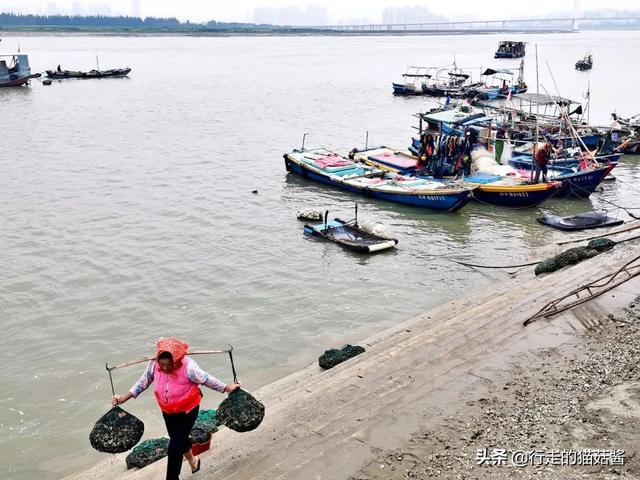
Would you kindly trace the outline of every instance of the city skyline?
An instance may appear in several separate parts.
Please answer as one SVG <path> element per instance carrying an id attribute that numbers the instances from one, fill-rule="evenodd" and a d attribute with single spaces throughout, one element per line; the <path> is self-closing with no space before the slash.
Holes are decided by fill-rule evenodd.
<path id="1" fill-rule="evenodd" d="M 389 23 L 390 18 L 395 23 L 404 23 L 411 18 L 410 12 L 417 14 L 415 22 L 423 22 L 445 17 L 451 19 L 503 19 L 523 17 L 522 7 L 515 2 L 503 0 L 480 2 L 473 0 L 459 0 L 456 4 L 457 8 L 453 10 L 446 5 L 427 0 L 409 0 L 405 3 L 390 4 L 390 0 L 353 0 L 346 2 L 335 0 L 326 0 L 321 3 L 315 0 L 244 0 L 231 4 L 214 4 L 208 0 L 183 0 L 179 2 L 168 0 L 98 0 L 94 1 L 68 0 L 0 0 L 0 11 L 17 13 L 87 15 L 126 15 L 140 17 L 171 17 L 198 22 L 213 20 L 227 22 L 249 22 L 299 25 L 312 25 L 348 23 L 351 19 L 356 23 Z M 616 0 L 608 2 L 600 0 L 539 0 L 534 4 L 528 5 L 526 15 L 532 17 L 548 15 L 559 12 L 573 12 L 578 4 L 583 11 L 601 8 L 634 10 L 639 7 L 635 0 Z"/>

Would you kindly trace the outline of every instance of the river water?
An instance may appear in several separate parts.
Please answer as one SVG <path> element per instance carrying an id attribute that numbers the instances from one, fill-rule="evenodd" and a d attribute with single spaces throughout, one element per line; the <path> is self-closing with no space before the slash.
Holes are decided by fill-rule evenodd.
<path id="1" fill-rule="evenodd" d="M 574 213 L 604 206 L 624 219 L 627 216 L 604 201 L 640 207 L 636 186 L 640 180 L 640 162 L 629 156 L 614 172 L 619 181 L 607 183 L 601 199 L 551 201 L 536 209 L 512 211 L 472 204 L 455 214 L 442 214 L 370 200 L 360 200 L 360 218 L 383 222 L 399 240 L 398 250 L 365 258 L 304 236 L 295 212 L 302 208 L 330 209 L 332 215 L 351 219 L 355 197 L 286 175 L 282 153 L 298 145 L 307 131 L 307 146 L 322 145 L 344 151 L 363 144 L 368 131 L 370 144 L 407 145 L 415 123 L 411 114 L 429 107 L 427 99 L 392 97 L 391 86 L 408 64 L 437 65 L 456 60 L 460 66 L 517 66 L 517 61 L 494 61 L 492 55 L 501 36 L 369 37 L 162 37 L 40 36 L 4 36 L 3 49 L 13 49 L 19 43 L 36 72 L 51 68 L 92 69 L 98 56 L 101 68 L 133 67 L 129 79 L 55 82 L 47 88 L 35 80 L 30 88 L 0 90 L 0 192 L 3 271 L 0 280 L 3 364 L 0 373 L 0 461 L 3 479 L 57 479 L 105 458 L 90 448 L 87 436 L 95 420 L 108 410 L 111 391 L 104 366 L 150 354 L 158 337 L 173 335 L 186 340 L 196 349 L 217 349 L 233 343 L 239 378 L 249 391 L 311 363 L 326 349 L 359 340 L 437 305 L 508 277 L 499 271 L 479 272 L 458 266 L 451 257 L 483 263 L 520 263 L 536 256 L 534 249 L 564 237 L 534 222 L 541 213 Z M 534 44 L 538 45 L 541 85 L 553 91 L 547 61 L 562 95 L 580 100 L 590 84 L 592 95 L 591 123 L 606 125 L 613 110 L 626 117 L 640 112 L 640 98 L 635 94 L 640 35 L 637 31 L 508 36 L 528 42 L 526 81 L 535 86 Z M 150 433 L 162 433 L 161 420 L 151 392 L 127 404 L 127 409 L 146 422 Z M 199 358 L 200 365 L 228 382 L 232 373 L 225 357 Z M 125 392 L 141 372 L 142 366 L 114 372 L 116 391 Z M 583 74 L 572 65 L 589 50 L 594 56 L 594 70 Z M 213 408 L 224 397 L 207 391 L 203 406 Z"/>

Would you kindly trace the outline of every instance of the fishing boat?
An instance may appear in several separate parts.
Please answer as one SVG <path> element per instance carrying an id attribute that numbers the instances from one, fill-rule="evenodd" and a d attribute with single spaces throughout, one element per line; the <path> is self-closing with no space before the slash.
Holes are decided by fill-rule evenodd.
<path id="1" fill-rule="evenodd" d="M 473 189 L 472 198 L 477 202 L 504 207 L 528 207 L 537 206 L 560 191 L 563 185 L 560 181 L 532 184 L 527 178 L 515 175 L 508 176 L 480 173 L 462 177 L 459 181 Z M 439 181 L 431 176 L 429 172 L 419 167 L 417 157 L 412 156 L 408 153 L 385 147 L 376 147 L 355 153 L 354 158 L 359 161 L 373 167 L 384 169 L 390 172 L 414 173 L 417 177 L 435 181 Z M 450 181 L 447 178 L 440 181 Z"/>
<path id="2" fill-rule="evenodd" d="M 498 46 L 498 48 L 494 55 L 494 58 L 519 58 L 524 57 L 526 53 L 525 50 L 526 43 L 518 41 L 501 41 Z"/>
<path id="3" fill-rule="evenodd" d="M 520 72 L 514 82 L 514 69 L 500 69 L 488 68 L 481 74 L 481 86 L 476 86 L 466 89 L 464 96 L 470 98 L 477 100 L 495 100 L 499 98 L 506 98 L 511 95 L 524 93 L 528 91 L 528 87 L 524 81 L 524 64 L 522 61 L 519 69 L 515 69 Z"/>
<path id="4" fill-rule="evenodd" d="M 91 70 L 87 72 L 78 71 L 62 70 L 59 66 L 57 70 L 46 70 L 47 77 L 54 79 L 85 79 L 108 78 L 119 78 L 126 77 L 131 72 L 131 68 L 128 67 L 119 69 L 103 70 Z"/>
<path id="5" fill-rule="evenodd" d="M 450 66 L 443 67 L 437 70 L 434 77 L 429 81 L 422 84 L 422 90 L 425 95 L 437 97 L 448 97 L 456 98 L 463 97 L 468 89 L 482 86 L 481 82 L 473 83 L 471 73 L 464 71 L 454 63 Z"/>
<path id="6" fill-rule="evenodd" d="M 406 96 L 415 96 L 423 94 L 423 86 L 432 76 L 433 67 L 408 66 L 406 72 L 402 75 L 403 79 L 403 83 L 392 83 L 393 91 L 393 95 Z"/>
<path id="7" fill-rule="evenodd" d="M 569 153 L 571 154 L 559 156 L 550 160 L 548 164 L 548 168 L 564 171 L 578 167 L 583 159 L 582 155 Z M 516 168 L 527 170 L 531 170 L 533 167 L 533 154 L 529 152 L 525 153 L 521 152 L 514 152 L 514 156 L 509 160 L 509 164 Z M 616 162 L 620 159 L 622 153 L 610 153 L 612 154 L 598 155 L 594 157 L 595 162 L 601 164 L 608 164 Z"/>
<path id="8" fill-rule="evenodd" d="M 591 54 L 587 54 L 584 58 L 576 62 L 575 67 L 578 70 L 583 71 L 592 69 L 593 63 L 593 59 Z"/>
<path id="9" fill-rule="evenodd" d="M 355 162 L 321 147 L 309 149 L 296 149 L 283 155 L 287 171 L 320 183 L 368 197 L 435 210 L 454 212 L 465 206 L 469 202 L 472 188 L 461 186 L 454 182 L 440 182 L 390 173 L 380 169 Z"/>
<path id="10" fill-rule="evenodd" d="M 39 73 L 32 74 L 29 63 L 28 55 L 19 53 L 18 54 L 6 55 L 0 55 L 0 87 L 19 86 L 27 85 L 30 83 L 30 79 L 40 77 Z"/>
<path id="11" fill-rule="evenodd" d="M 356 216 L 354 220 L 346 221 L 336 218 L 330 222 L 328 219 L 328 211 L 325 212 L 325 222 L 320 224 L 304 226 L 304 234 L 317 237 L 331 241 L 349 250 L 359 253 L 372 253 L 387 250 L 396 246 L 399 240 L 393 238 L 387 238 L 362 229 L 358 224 L 357 217 L 357 203 L 356 206 Z"/>

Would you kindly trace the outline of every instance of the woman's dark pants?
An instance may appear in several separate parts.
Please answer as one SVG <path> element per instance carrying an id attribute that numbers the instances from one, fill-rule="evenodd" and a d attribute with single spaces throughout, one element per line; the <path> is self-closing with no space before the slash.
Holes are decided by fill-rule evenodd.
<path id="1" fill-rule="evenodd" d="M 166 480 L 179 480 L 183 459 L 183 455 L 191 449 L 191 443 L 189 439 L 190 433 L 198 415 L 199 406 L 187 413 L 170 414 L 164 413 L 163 414 L 167 430 L 169 436 L 168 457 Z"/>

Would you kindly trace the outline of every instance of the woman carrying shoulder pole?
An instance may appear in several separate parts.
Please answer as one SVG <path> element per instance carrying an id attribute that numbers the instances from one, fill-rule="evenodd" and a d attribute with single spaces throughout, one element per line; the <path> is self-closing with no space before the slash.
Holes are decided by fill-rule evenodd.
<path id="1" fill-rule="evenodd" d="M 198 415 L 202 393 L 199 387 L 200 384 L 222 393 L 230 393 L 239 388 L 240 384 L 225 384 L 200 368 L 187 354 L 189 345 L 174 338 L 166 338 L 157 342 L 156 359 L 150 361 L 141 377 L 125 395 L 114 395 L 111 402 L 114 406 L 124 403 L 131 398 L 136 398 L 155 381 L 156 382 L 154 394 L 162 412 L 169 437 L 168 456 L 166 480 L 179 480 L 183 457 L 190 463 L 192 474 L 200 470 L 200 459 L 192 455 L 189 435 Z"/>

